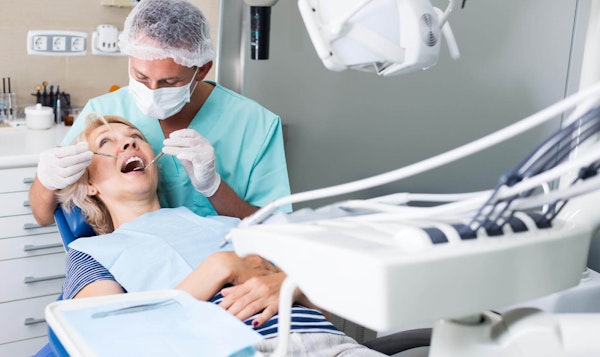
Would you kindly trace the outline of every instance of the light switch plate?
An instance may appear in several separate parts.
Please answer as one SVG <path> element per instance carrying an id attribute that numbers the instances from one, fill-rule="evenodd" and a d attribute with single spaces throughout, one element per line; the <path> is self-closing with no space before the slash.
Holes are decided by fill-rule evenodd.
<path id="1" fill-rule="evenodd" d="M 75 56 L 87 54 L 87 33 L 83 32 L 54 30 L 32 30 L 27 32 L 27 53 L 31 55 Z"/>

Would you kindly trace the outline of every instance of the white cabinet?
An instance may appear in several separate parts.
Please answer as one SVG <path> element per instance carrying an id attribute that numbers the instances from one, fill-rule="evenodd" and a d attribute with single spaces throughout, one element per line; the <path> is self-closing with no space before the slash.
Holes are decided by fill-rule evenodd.
<path id="1" fill-rule="evenodd" d="M 0 356 L 32 356 L 36 352 L 40 350 L 44 345 L 48 343 L 48 340 L 46 336 L 42 337 L 20 341 L 7 344 L 0 344 Z"/>
<path id="2" fill-rule="evenodd" d="M 24 128 L 9 129 L 0 129 L 0 281 L 3 287 L 0 291 L 0 356 L 32 356 L 47 342 L 47 325 L 44 318 L 44 307 L 58 298 L 64 277 L 64 251 L 59 234 L 55 225 L 44 227 L 39 226 L 32 215 L 28 199 L 28 191 L 35 174 L 39 153 L 43 150 L 57 145 L 68 129 L 63 126 L 57 126 L 48 130 L 32 130 Z"/>

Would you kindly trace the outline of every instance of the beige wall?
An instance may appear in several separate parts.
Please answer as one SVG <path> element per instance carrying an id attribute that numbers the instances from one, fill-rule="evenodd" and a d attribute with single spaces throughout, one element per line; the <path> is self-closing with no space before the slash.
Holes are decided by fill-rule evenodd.
<path id="1" fill-rule="evenodd" d="M 100 5 L 101 0 L 56 0 L 52 1 L 34 0 L 2 0 L 2 19 L 0 23 L 0 77 L 11 77 L 11 90 L 17 93 L 17 103 L 20 108 L 36 103 L 32 94 L 36 85 L 46 81 L 51 85 L 59 85 L 61 90 L 71 94 L 72 106 L 83 106 L 89 98 L 105 93 L 113 85 L 126 86 L 128 81 L 126 68 L 127 56 L 104 56 L 92 55 L 89 43 L 97 25 L 105 23 L 115 25 L 122 31 L 124 19 L 132 8 L 109 7 Z M 50 56 L 28 55 L 26 47 L 28 30 L 65 30 L 86 32 L 88 36 L 88 53 L 84 56 Z M 209 20 L 213 43 L 217 43 L 218 0 L 190 0 L 201 8 Z M 210 79 L 214 78 L 214 74 L 209 74 Z"/>

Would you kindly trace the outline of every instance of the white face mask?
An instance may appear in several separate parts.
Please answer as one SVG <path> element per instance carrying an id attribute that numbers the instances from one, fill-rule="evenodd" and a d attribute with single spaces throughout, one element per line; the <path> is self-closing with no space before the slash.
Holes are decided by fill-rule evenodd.
<path id="1" fill-rule="evenodd" d="M 197 68 L 191 81 L 186 85 L 178 87 L 166 87 L 153 90 L 147 87 L 133 78 L 130 73 L 129 78 L 129 91 L 141 112 L 150 117 L 155 117 L 161 120 L 168 118 L 177 113 L 182 109 L 184 105 L 190 102 L 190 98 L 197 85 L 197 80 L 193 88 L 190 92 L 191 83 L 195 81 L 196 74 L 199 68 Z"/>

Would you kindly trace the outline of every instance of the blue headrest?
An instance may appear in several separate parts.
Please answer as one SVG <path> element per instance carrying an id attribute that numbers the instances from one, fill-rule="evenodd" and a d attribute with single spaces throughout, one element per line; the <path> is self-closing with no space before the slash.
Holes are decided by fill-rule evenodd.
<path id="1" fill-rule="evenodd" d="M 77 238 L 84 237 L 95 236 L 96 234 L 92 227 L 86 222 L 85 217 L 78 206 L 74 206 L 69 213 L 61 207 L 64 213 L 70 228 L 70 229 Z"/>
<path id="2" fill-rule="evenodd" d="M 84 237 L 95 236 L 96 234 L 92 227 L 86 222 L 85 217 L 79 208 L 80 207 L 73 207 L 69 213 L 59 205 L 54 213 L 55 220 L 65 247 L 65 249 L 68 249 L 68 244 L 72 241 L 80 237 Z"/>

